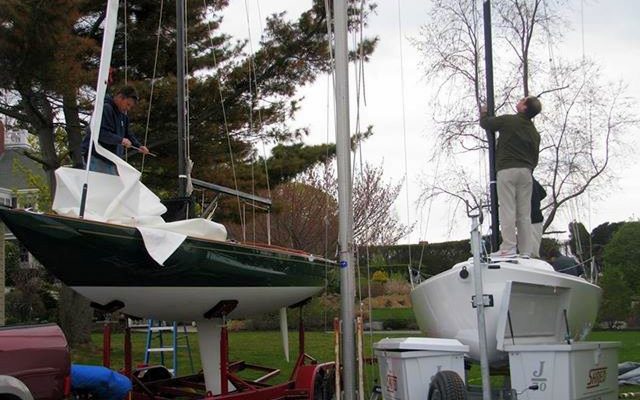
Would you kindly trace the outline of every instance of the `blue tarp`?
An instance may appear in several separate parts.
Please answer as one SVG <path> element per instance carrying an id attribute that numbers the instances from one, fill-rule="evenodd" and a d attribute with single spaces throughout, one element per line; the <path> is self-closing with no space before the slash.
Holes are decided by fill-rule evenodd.
<path id="1" fill-rule="evenodd" d="M 105 367 L 99 366 L 72 364 L 71 369 L 71 382 L 72 390 L 77 391 L 86 391 L 92 393 L 99 399 L 116 400 L 121 400 L 132 390 L 132 385 L 130 381 L 127 377 Z"/>

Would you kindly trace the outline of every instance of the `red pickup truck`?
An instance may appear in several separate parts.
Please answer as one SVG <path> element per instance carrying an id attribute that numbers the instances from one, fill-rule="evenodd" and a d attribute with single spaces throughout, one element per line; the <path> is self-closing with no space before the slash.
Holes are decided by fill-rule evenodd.
<path id="1" fill-rule="evenodd" d="M 71 389 L 70 368 L 71 364 L 68 344 L 62 331 L 55 323 L 46 325 L 0 327 L 0 398 L 6 398 L 14 400 L 43 399 L 62 399 L 70 395 Z"/>

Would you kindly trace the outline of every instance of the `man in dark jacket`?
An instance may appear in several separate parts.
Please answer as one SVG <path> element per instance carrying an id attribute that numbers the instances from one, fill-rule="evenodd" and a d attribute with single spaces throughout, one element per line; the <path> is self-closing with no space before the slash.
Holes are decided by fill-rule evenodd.
<path id="1" fill-rule="evenodd" d="M 516 114 L 493 117 L 487 117 L 486 107 L 481 108 L 480 123 L 482 128 L 499 132 L 496 153 L 497 186 L 501 234 L 503 240 L 498 251 L 493 255 L 508 256 L 517 254 L 532 255 L 531 212 L 532 174 L 538 162 L 540 136 L 532 120 L 541 110 L 541 103 L 535 96 L 529 96 L 520 100 L 516 106 Z"/>
<path id="2" fill-rule="evenodd" d="M 569 256 L 563 255 L 558 249 L 553 249 L 550 255 L 549 262 L 557 272 L 560 272 L 576 276 L 582 276 L 584 273 L 584 269 L 582 265 L 574 258 Z"/>
<path id="3" fill-rule="evenodd" d="M 541 209 L 541 201 L 545 198 L 547 194 L 542 185 L 533 177 L 532 182 L 531 211 L 532 235 L 532 248 L 531 257 L 539 258 L 540 254 L 540 248 L 543 231 L 543 224 L 544 218 Z"/>
<path id="4" fill-rule="evenodd" d="M 120 157 L 124 156 L 125 149 L 134 146 L 143 154 L 150 153 L 146 146 L 143 146 L 133 133 L 129 129 L 129 120 L 127 114 L 137 103 L 138 97 L 136 90 L 131 86 L 124 86 L 116 93 L 115 97 L 106 96 L 105 98 L 101 124 L 98 141 L 102 146 Z M 90 170 L 114 175 L 118 175 L 114 164 L 94 151 L 91 153 Z M 82 143 L 82 152 L 86 164 L 91 136 L 88 128 Z"/>

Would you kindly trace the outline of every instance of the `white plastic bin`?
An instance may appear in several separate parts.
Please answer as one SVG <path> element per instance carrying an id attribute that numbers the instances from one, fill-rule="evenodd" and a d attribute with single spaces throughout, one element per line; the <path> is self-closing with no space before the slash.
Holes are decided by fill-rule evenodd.
<path id="1" fill-rule="evenodd" d="M 438 372 L 442 370 L 450 370 L 455 372 L 465 381 L 464 354 L 469 351 L 469 347 L 454 339 L 420 338 L 388 338 L 382 340 L 374 345 L 375 352 L 378 362 L 380 374 L 380 381 L 383 398 L 387 400 L 422 400 L 427 399 L 431 378 Z"/>
<path id="2" fill-rule="evenodd" d="M 621 344 L 617 342 L 580 342 L 572 344 L 505 345 L 505 350 L 509 352 L 509 361 L 512 387 L 518 392 L 518 400 L 572 400 L 583 399 L 614 400 L 618 399 L 617 362 L 617 349 Z M 539 386 L 537 390 L 527 389 L 535 385 Z"/>

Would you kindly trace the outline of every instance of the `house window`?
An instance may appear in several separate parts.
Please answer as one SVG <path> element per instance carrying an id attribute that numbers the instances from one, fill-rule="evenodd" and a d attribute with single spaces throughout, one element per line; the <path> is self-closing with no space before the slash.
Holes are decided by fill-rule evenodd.
<path id="1" fill-rule="evenodd" d="M 19 245 L 19 249 L 20 263 L 29 263 L 30 259 L 28 250 L 21 244 Z"/>

